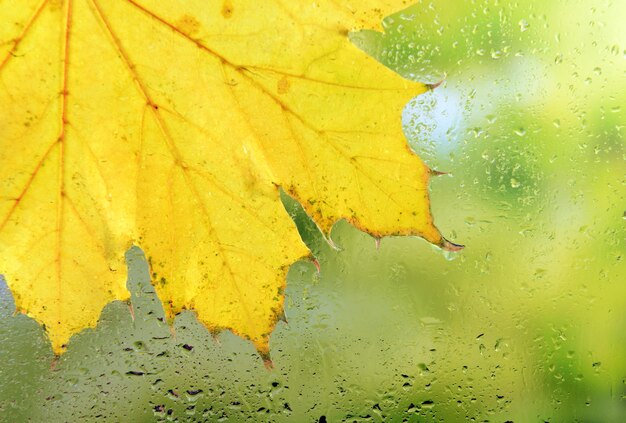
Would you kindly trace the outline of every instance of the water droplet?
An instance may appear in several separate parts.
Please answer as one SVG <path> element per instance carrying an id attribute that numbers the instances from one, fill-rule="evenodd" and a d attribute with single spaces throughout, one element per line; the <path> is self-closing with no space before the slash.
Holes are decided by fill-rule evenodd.
<path id="1" fill-rule="evenodd" d="M 521 19 L 518 23 L 518 24 L 520 27 L 520 31 L 523 32 L 527 31 L 530 25 L 529 24 L 526 20 L 527 19 Z"/>
<path id="2" fill-rule="evenodd" d="M 421 407 L 427 409 L 432 409 L 434 406 L 434 401 L 430 400 L 426 400 L 421 403 Z"/>

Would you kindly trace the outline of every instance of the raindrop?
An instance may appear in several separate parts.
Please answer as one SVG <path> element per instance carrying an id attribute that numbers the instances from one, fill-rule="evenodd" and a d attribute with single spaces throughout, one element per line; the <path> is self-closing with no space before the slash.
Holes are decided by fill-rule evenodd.
<path id="1" fill-rule="evenodd" d="M 523 32 L 527 31 L 530 25 L 529 24 L 526 20 L 527 19 L 521 19 L 518 23 L 521 32 Z"/>
<path id="2" fill-rule="evenodd" d="M 434 406 L 434 401 L 432 400 L 426 400 L 421 403 L 421 407 L 427 409 L 432 409 Z"/>

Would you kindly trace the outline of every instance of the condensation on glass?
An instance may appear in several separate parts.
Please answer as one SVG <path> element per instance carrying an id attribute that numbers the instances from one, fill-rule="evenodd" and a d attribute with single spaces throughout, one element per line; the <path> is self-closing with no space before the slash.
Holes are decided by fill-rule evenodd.
<path id="1" fill-rule="evenodd" d="M 275 369 L 268 372 L 250 344 L 226 332 L 215 339 L 186 311 L 169 328 L 152 289 L 143 253 L 135 248 L 128 253 L 132 305 L 114 302 L 105 308 L 99 326 L 76 335 L 64 356 L 54 359 L 42 329 L 24 315 L 17 315 L 5 282 L 0 283 L 0 414 L 9 421 L 226 421 L 230 422 L 371 421 L 586 421 L 619 422 L 626 421 L 625 264 L 625 168 L 626 40 L 623 29 L 626 3 L 617 1 L 487 1 L 426 1 L 384 20 L 385 35 L 367 31 L 350 35 L 355 44 L 408 78 L 442 85 L 410 102 L 402 117 L 411 147 L 432 167 L 448 174 L 432 179 L 433 212 L 440 228 L 450 228 L 446 236 L 468 245 L 462 253 L 446 255 L 419 239 L 402 238 L 375 240 L 340 221 L 330 235 L 337 248 L 331 248 L 295 203 L 285 200 L 309 246 L 319 258 L 321 273 L 310 262 L 298 262 L 290 268 L 286 298 L 287 325 L 280 322 L 270 342 Z"/>

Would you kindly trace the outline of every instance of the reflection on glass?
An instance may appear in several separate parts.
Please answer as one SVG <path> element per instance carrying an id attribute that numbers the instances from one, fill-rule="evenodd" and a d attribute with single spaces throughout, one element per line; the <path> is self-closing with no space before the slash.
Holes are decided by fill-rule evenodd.
<path id="1" fill-rule="evenodd" d="M 134 321 L 127 303 L 109 304 L 98 327 L 75 336 L 67 353 L 55 362 L 41 328 L 23 315 L 15 315 L 6 285 L 0 285 L 0 353 L 3 363 L 0 379 L 0 412 L 10 421 L 89 421 L 104 417 L 114 421 L 573 421 L 623 422 L 626 418 L 625 266 L 624 187 L 626 82 L 623 74 L 626 43 L 622 24 L 626 3 L 585 1 L 575 2 L 424 2 L 386 20 L 384 35 L 366 32 L 351 35 L 356 44 L 407 77 L 434 83 L 445 78 L 442 86 L 410 103 L 403 116 L 411 146 L 434 168 L 451 174 L 432 181 L 433 211 L 439 227 L 450 229 L 446 235 L 469 246 L 461 253 L 446 256 L 420 239 L 383 239 L 378 249 L 375 240 L 340 221 L 330 235 L 337 249 L 330 248 L 296 204 L 285 198 L 307 243 L 319 257 L 321 273 L 309 262 L 294 263 L 289 273 L 286 306 L 288 324 L 280 323 L 271 339 L 275 369 L 267 372 L 251 345 L 227 332 L 215 339 L 186 312 L 178 317 L 170 331 L 149 283 L 146 264 L 139 249 L 128 252 Z"/>

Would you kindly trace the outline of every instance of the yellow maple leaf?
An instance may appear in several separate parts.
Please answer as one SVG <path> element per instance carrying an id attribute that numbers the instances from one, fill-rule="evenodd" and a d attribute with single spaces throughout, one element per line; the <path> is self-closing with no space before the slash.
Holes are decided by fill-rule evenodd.
<path id="1" fill-rule="evenodd" d="M 319 1 L 185 0 L 24 0 L 0 2 L 0 251 L 0 267 L 15 297 L 17 308 L 44 324 L 55 352 L 60 354 L 73 333 L 96 324 L 101 308 L 110 301 L 128 299 L 123 253 L 135 242 L 149 257 L 155 286 L 169 317 L 190 308 L 211 331 L 229 329 L 253 342 L 261 354 L 267 358 L 269 335 L 282 311 L 286 267 L 308 253 L 280 201 L 279 186 L 299 200 L 325 233 L 341 217 L 373 235 L 414 234 L 440 246 L 452 248 L 432 224 L 427 188 L 430 171 L 409 149 L 402 133 L 400 114 L 407 101 L 428 87 L 404 80 L 354 47 L 347 38 L 350 30 L 377 27 L 382 17 L 405 6 L 403 1 L 383 0 Z"/>

